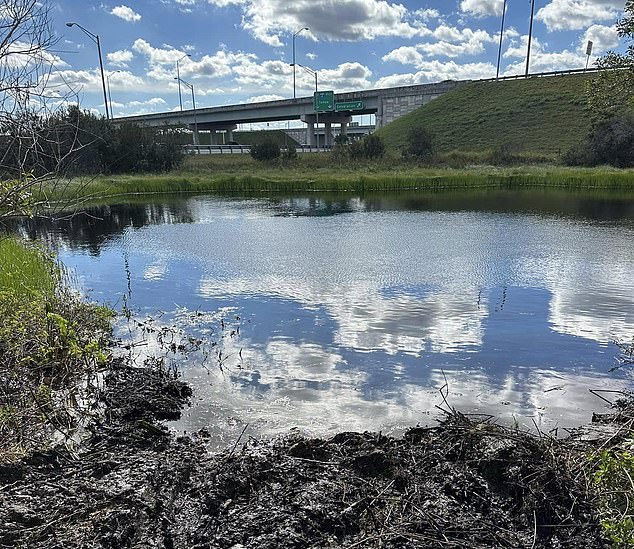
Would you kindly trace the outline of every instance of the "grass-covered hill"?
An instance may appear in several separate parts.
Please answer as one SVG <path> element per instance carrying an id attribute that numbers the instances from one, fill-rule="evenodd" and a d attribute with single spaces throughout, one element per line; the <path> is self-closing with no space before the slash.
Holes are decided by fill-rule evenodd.
<path id="1" fill-rule="evenodd" d="M 546 154 L 554 154 L 565 151 L 587 135 L 590 125 L 590 115 L 586 108 L 585 89 L 589 75 L 568 75 L 552 77 L 536 77 L 524 80 L 477 82 L 466 84 L 382 128 L 378 133 L 389 149 L 399 149 L 406 144 L 408 132 L 413 126 L 423 126 L 433 135 L 435 148 L 440 152 L 457 150 L 479 152 L 492 150 L 504 144 L 516 146 L 519 151 Z"/>

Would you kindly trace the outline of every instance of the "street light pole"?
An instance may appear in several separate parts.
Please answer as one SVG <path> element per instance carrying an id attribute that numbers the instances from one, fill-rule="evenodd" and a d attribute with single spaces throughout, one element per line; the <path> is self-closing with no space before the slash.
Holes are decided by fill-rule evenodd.
<path id="1" fill-rule="evenodd" d="M 102 55 L 99 36 L 91 32 L 86 29 L 81 25 L 75 22 L 67 22 L 66 26 L 70 27 L 77 26 L 81 30 L 96 43 L 98 51 L 99 60 L 102 83 L 106 115 L 106 118 L 109 119 L 110 117 L 108 106 L 108 100 L 106 92 L 106 85 L 103 66 Z"/>
<path id="2" fill-rule="evenodd" d="M 182 102 L 181 85 L 181 81 L 180 76 L 179 65 L 180 61 L 181 61 L 187 57 L 191 57 L 191 55 L 190 54 L 186 54 L 176 61 L 177 75 L 179 94 L 179 99 L 180 109 L 182 112 L 183 108 Z"/>
<path id="3" fill-rule="evenodd" d="M 110 118 L 113 119 L 114 117 L 112 103 L 109 81 L 111 76 L 116 73 L 120 73 L 121 72 L 119 69 L 108 74 L 106 78 L 107 86 L 108 98 L 110 109 Z"/>
<path id="4" fill-rule="evenodd" d="M 195 146 L 198 145 L 198 134 L 197 117 L 195 99 L 194 86 L 186 81 L 179 78 L 177 79 L 185 85 L 191 90 L 193 110 L 194 120 L 194 128 L 193 143 Z"/>
<path id="5" fill-rule="evenodd" d="M 499 78 L 501 55 L 503 36 L 506 8 L 507 4 L 507 0 L 504 0 L 502 18 L 501 23 L 501 27 L 499 45 L 496 76 L 496 80 Z"/>
<path id="6" fill-rule="evenodd" d="M 293 77 L 293 98 L 296 99 L 296 75 L 295 66 L 296 62 L 295 55 L 295 41 L 296 37 L 302 32 L 309 29 L 308 27 L 304 27 L 296 31 L 292 36 L 292 55 Z"/>
<path id="7" fill-rule="evenodd" d="M 306 66 L 297 63 L 308 75 L 314 76 L 315 84 L 315 95 L 318 91 L 318 72 Z M 318 115 L 319 113 L 317 109 L 315 109 L 316 120 L 315 129 L 317 140 L 317 148 L 320 148 L 319 133 L 318 128 L 319 120 Z M 295 67 L 295 64 L 292 65 Z"/>
<path id="8" fill-rule="evenodd" d="M 531 48 L 532 35 L 534 15 L 535 4 L 535 0 L 531 0 L 531 13 L 529 31 L 528 41 L 527 54 L 525 77 L 528 77 L 530 60 Z"/>

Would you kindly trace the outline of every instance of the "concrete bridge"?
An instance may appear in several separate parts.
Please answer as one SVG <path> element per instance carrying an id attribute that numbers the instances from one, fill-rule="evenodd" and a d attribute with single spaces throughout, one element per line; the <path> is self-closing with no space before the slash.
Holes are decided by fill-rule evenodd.
<path id="1" fill-rule="evenodd" d="M 300 120 L 307 124 L 308 145 L 316 145 L 316 125 L 324 125 L 324 146 L 332 144 L 332 124 L 339 125 L 339 133 L 346 135 L 352 115 L 374 114 L 376 118 L 376 127 L 380 128 L 385 125 L 465 83 L 464 81 L 446 81 L 439 83 L 427 84 L 372 90 L 366 90 L 334 94 L 334 102 L 342 108 L 328 112 L 315 112 L 312 97 L 215 107 L 211 107 L 117 118 L 116 122 L 128 121 L 150 126 L 189 127 L 194 133 L 194 144 L 199 144 L 199 131 L 211 131 L 211 143 L 218 143 L 221 139 L 217 134 L 222 131 L 225 142 L 233 141 L 233 132 L 239 124 L 263 122 L 279 122 L 293 120 Z"/>

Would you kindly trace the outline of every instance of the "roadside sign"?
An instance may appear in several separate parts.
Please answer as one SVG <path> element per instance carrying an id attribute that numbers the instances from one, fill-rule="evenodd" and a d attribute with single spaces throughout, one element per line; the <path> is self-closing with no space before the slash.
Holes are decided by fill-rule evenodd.
<path id="1" fill-rule="evenodd" d="M 592 54 L 593 46 L 593 41 L 590 41 L 590 39 L 587 43 L 586 55 L 589 56 Z"/>
<path id="2" fill-rule="evenodd" d="M 317 112 L 324 112 L 333 111 L 335 107 L 334 98 L 334 91 L 318 91 L 314 93 L 314 110 Z"/>
<path id="3" fill-rule="evenodd" d="M 361 110 L 365 107 L 362 101 L 348 101 L 346 102 L 339 102 L 335 103 L 335 111 L 344 111 Z"/>

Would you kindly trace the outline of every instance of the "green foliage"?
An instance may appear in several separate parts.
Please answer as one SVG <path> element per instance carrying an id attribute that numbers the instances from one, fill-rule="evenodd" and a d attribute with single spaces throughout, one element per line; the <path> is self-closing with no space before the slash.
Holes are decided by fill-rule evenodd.
<path id="1" fill-rule="evenodd" d="M 371 135 L 366 136 L 362 141 L 364 153 L 364 157 L 368 159 L 375 159 L 383 157 L 385 153 L 385 146 L 382 138 L 378 135 L 374 134 L 369 134 Z"/>
<path id="2" fill-rule="evenodd" d="M 595 472 L 593 478 L 593 487 L 598 496 L 601 515 L 601 523 L 606 533 L 613 543 L 614 549 L 624 549 L 634 547 L 634 509 L 632 509 L 630 500 L 634 493 L 634 455 L 631 450 L 634 440 L 626 442 L 623 449 L 603 450 L 595 460 Z"/>
<path id="3" fill-rule="evenodd" d="M 77 105 L 72 105 L 45 119 L 32 121 L 31 126 L 35 134 L 30 137 L 38 141 L 38 147 L 24 151 L 22 144 L 21 126 L 6 128 L 4 138 L 0 142 L 0 156 L 3 160 L 1 164 L 0 178 L 9 189 L 0 189 L 0 203 L 4 194 L 17 189 L 13 181 L 20 181 L 21 188 L 28 190 L 28 182 L 23 180 L 23 173 L 31 173 L 34 178 L 49 174 L 83 174 L 168 171 L 176 167 L 183 159 L 182 149 L 178 141 L 178 133 L 170 130 L 142 127 L 129 123 L 116 126 L 106 119 L 82 110 Z M 25 202 L 21 196 L 17 203 Z"/>
<path id="4" fill-rule="evenodd" d="M 48 431 L 52 429 L 63 431 L 61 422 L 68 428 L 68 413 L 66 405 L 83 384 L 87 375 L 102 367 L 109 358 L 107 349 L 110 336 L 112 313 L 109 309 L 85 303 L 65 288 L 61 272 L 50 255 L 31 245 L 10 239 L 0 240 L 0 361 L 0 462 L 46 444 Z"/>
<path id="5" fill-rule="evenodd" d="M 592 121 L 587 105 L 585 91 L 590 75 L 568 75 L 521 80 L 465 83 L 378 130 L 377 134 L 383 138 L 388 151 L 400 151 L 407 148 L 409 131 L 415 127 L 423 127 L 433 135 L 435 155 L 453 151 L 481 153 L 493 150 L 506 142 L 522 143 L 522 151 L 526 154 L 555 155 L 568 149 L 588 134 Z"/>
<path id="6" fill-rule="evenodd" d="M 288 143 L 283 155 L 284 160 L 289 161 L 293 161 L 297 159 L 297 150 L 294 144 L 292 143 Z"/>
<path id="7" fill-rule="evenodd" d="M 280 146 L 272 141 L 266 141 L 252 146 L 250 152 L 252 158 L 258 161 L 270 161 L 279 158 L 281 154 Z"/>
<path id="8" fill-rule="evenodd" d="M 588 102 L 596 118 L 600 120 L 604 120 L 634 110 L 634 1 L 628 0 L 625 4 L 624 11 L 625 17 L 617 22 L 617 30 L 619 37 L 624 38 L 627 45 L 626 53 L 618 53 L 611 51 L 597 61 L 597 67 L 602 71 L 589 83 L 587 91 Z"/>
<path id="9" fill-rule="evenodd" d="M 521 159 L 519 155 L 520 147 L 513 143 L 507 142 L 495 147 L 488 156 L 489 163 L 496 166 L 509 166 L 516 165 L 521 163 Z"/>
<path id="10" fill-rule="evenodd" d="M 621 168 L 634 167 L 634 114 L 621 115 L 598 123 L 584 142 L 569 150 L 563 157 L 563 161 L 568 165 L 591 166 L 605 164 Z"/>
<path id="11" fill-rule="evenodd" d="M 422 126 L 414 126 L 409 128 L 407 136 L 407 147 L 403 151 L 403 155 L 406 157 L 413 157 L 421 160 L 430 158 L 433 154 L 433 139 L 431 134 L 427 129 Z"/>

